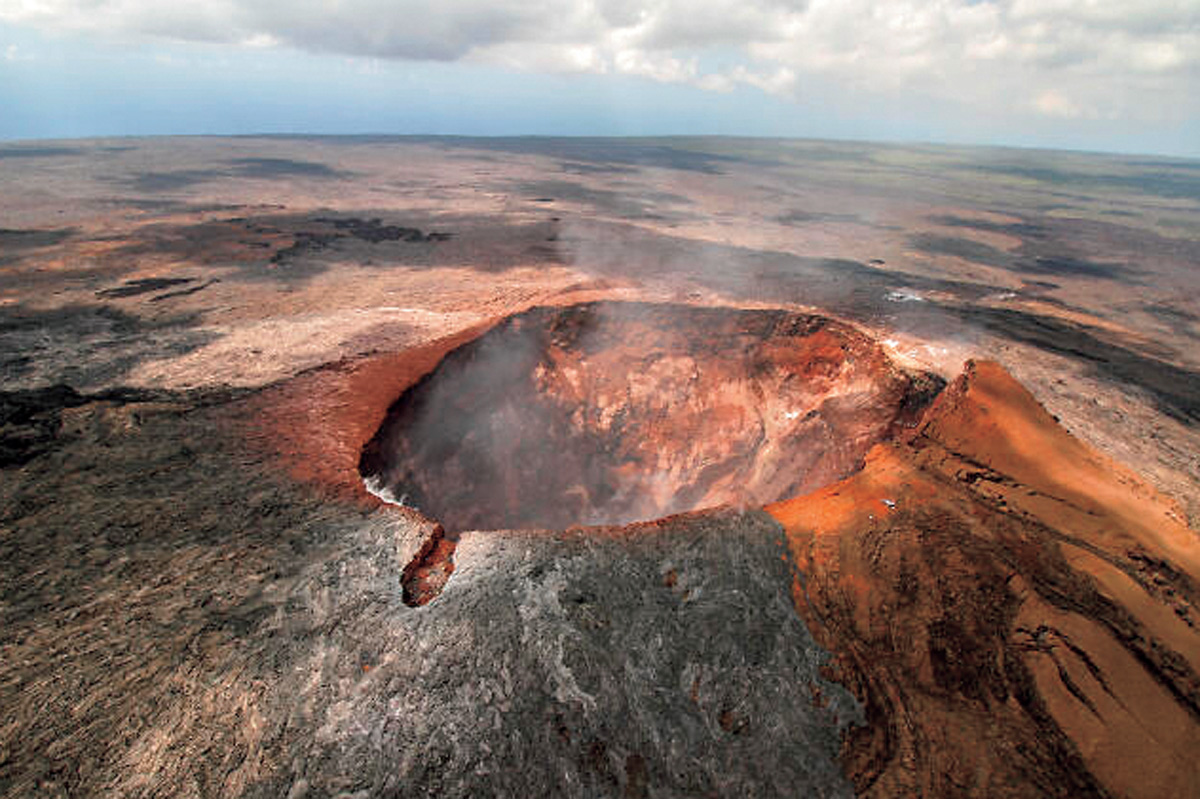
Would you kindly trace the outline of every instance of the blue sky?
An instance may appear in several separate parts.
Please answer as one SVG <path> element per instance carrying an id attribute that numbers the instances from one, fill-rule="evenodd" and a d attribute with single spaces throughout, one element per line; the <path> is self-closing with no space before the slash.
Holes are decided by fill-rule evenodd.
<path id="1" fill-rule="evenodd" d="M 490 0 L 447 0 L 435 5 L 396 0 L 210 0 L 176 8 L 153 0 L 0 0 L 0 139 L 142 134 L 283 132 L 610 135 L 719 134 L 1004 144 L 1200 156 L 1200 0 L 973 0 L 690 0 Z"/>

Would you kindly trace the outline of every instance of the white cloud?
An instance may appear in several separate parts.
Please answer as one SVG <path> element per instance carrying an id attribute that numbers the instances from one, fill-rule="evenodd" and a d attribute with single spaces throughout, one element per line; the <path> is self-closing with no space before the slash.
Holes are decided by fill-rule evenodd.
<path id="1" fill-rule="evenodd" d="M 278 46 L 280 43 L 276 37 L 268 33 L 256 33 L 249 36 L 240 42 L 243 46 L 250 48 L 269 48 Z"/>
<path id="2" fill-rule="evenodd" d="M 694 83 L 703 90 L 718 93 L 725 93 L 732 92 L 736 87 L 736 82 L 728 76 L 723 74 L 711 73 L 698 78 Z"/>
<path id="3" fill-rule="evenodd" d="M 613 56 L 613 63 L 618 73 L 647 77 L 660 82 L 669 83 L 682 83 L 696 80 L 698 71 L 696 59 L 683 60 L 657 52 L 631 49 L 616 52 Z"/>
<path id="4" fill-rule="evenodd" d="M 1082 119 L 1111 117 L 1152 118 L 1182 106 L 1196 111 L 1200 70 L 1200 0 L 719 0 L 443 0 L 436 4 L 411 0 L 212 0 L 179 4 L 150 0 L 0 0 L 0 22 L 111 35 L 219 43 L 250 47 L 280 47 L 377 59 L 473 60 L 527 70 L 624 74 L 723 93 L 744 85 L 784 97 L 797 97 L 811 80 L 839 86 L 851 96 L 913 93 L 928 101 L 971 108 Z"/>
<path id="5" fill-rule="evenodd" d="M 797 78 L 795 73 L 792 69 L 785 67 L 780 67 L 769 73 L 760 73 L 740 66 L 733 69 L 728 77 L 733 81 L 752 86 L 772 95 L 791 96 L 797 91 Z"/>
<path id="6" fill-rule="evenodd" d="M 1089 115 L 1088 109 L 1082 107 L 1060 92 L 1051 89 L 1042 92 L 1035 98 L 1033 104 L 1037 111 L 1047 116 L 1069 119 L 1073 119 Z"/>

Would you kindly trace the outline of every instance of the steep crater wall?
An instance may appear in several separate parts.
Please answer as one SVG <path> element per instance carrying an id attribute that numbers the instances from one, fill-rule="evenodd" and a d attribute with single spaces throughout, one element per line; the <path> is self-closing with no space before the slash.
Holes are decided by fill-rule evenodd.
<path id="1" fill-rule="evenodd" d="M 484 335 L 456 349 L 392 405 L 382 426 L 363 449 L 359 470 L 373 489 L 441 521 L 448 530 L 540 528 L 629 523 L 722 504 L 758 506 L 825 486 L 858 470 L 868 449 L 910 423 L 944 385 L 937 376 L 900 369 L 873 340 L 853 327 L 822 317 L 779 310 L 754 310 L 598 301 L 569 307 L 542 307 L 506 319 Z"/>

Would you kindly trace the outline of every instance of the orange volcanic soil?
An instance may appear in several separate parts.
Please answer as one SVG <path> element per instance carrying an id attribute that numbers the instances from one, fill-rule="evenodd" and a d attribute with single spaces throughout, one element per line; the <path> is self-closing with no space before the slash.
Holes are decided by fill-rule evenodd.
<path id="1" fill-rule="evenodd" d="M 1033 795 L 1185 796 L 1200 793 L 1200 676 L 1200 633 L 1196 630 L 1200 545 L 1177 508 L 1132 474 L 1073 439 L 1017 382 L 995 363 L 978 362 L 941 395 L 906 440 L 879 444 L 858 474 L 813 493 L 766 508 L 785 528 L 798 571 L 794 588 L 795 605 L 820 643 L 835 654 L 834 676 L 854 691 L 867 707 L 869 724 L 844 741 L 843 762 L 859 793 L 868 796 Z"/>

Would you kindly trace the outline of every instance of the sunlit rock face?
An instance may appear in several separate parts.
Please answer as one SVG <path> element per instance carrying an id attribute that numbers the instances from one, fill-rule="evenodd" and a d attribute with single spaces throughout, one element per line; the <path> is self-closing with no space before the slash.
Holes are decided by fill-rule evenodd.
<path id="1" fill-rule="evenodd" d="M 505 320 L 488 333 L 449 354 L 432 373 L 400 397 L 362 455 L 361 470 L 369 484 L 443 522 L 451 530 L 521 528 L 626 523 L 722 504 L 754 506 L 821 487 L 856 471 L 869 448 L 909 423 L 942 385 L 936 377 L 900 370 L 876 343 L 852 327 L 825 318 L 782 311 L 607 302 L 533 310 Z"/>

